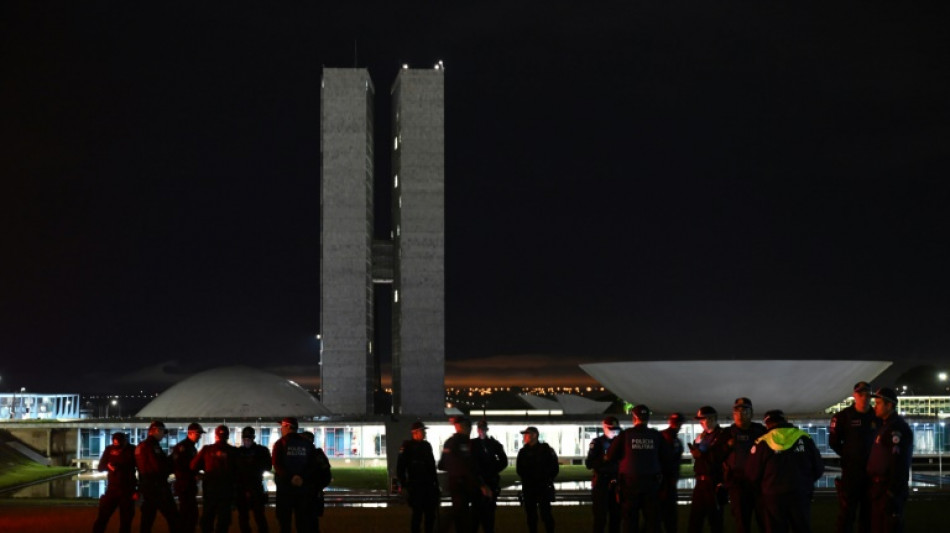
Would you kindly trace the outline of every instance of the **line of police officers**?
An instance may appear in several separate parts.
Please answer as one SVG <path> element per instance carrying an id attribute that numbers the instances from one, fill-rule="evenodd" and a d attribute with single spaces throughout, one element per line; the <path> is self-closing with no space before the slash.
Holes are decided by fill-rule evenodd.
<path id="1" fill-rule="evenodd" d="M 239 527 L 243 533 L 250 532 L 250 515 L 254 516 L 258 532 L 268 532 L 264 510 L 268 498 L 263 486 L 263 473 L 273 469 L 277 489 L 276 512 L 281 531 L 289 532 L 294 521 L 298 532 L 318 532 L 323 508 L 323 490 L 331 481 L 330 464 L 324 452 L 314 446 L 312 437 L 298 432 L 298 421 L 289 416 L 281 421 L 281 438 L 274 444 L 273 453 L 255 442 L 255 428 L 245 427 L 242 431 L 242 443 L 239 448 L 229 444 L 230 429 L 222 424 L 215 429 L 215 442 L 198 450 L 196 444 L 205 432 L 199 423 L 188 425 L 187 437 L 172 448 L 170 455 L 166 455 L 159 442 L 168 434 L 162 421 L 151 422 L 146 439 L 133 449 L 124 433 L 114 433 L 99 462 L 98 470 L 108 472 L 107 490 L 100 500 L 98 516 L 93 526 L 93 533 L 103 533 L 112 514 L 119 509 L 120 533 L 130 533 L 137 499 L 141 499 L 140 532 L 149 533 L 158 512 L 163 515 L 171 532 L 193 532 L 198 524 L 197 486 L 200 478 L 203 495 L 203 511 L 200 518 L 201 530 L 206 533 L 227 531 L 230 525 L 232 505 L 237 507 Z M 168 481 L 170 474 L 175 474 L 174 495 Z"/>
<path id="2" fill-rule="evenodd" d="M 99 470 L 108 471 L 108 484 L 93 531 L 102 531 L 116 507 L 120 512 L 120 531 L 130 531 L 137 483 L 142 499 L 141 531 L 148 533 L 158 511 L 164 515 L 171 531 L 193 531 L 197 520 L 197 474 L 203 471 L 204 505 L 202 531 L 227 531 L 232 501 L 238 505 L 241 532 L 249 532 L 249 512 L 253 512 L 259 531 L 267 531 L 262 474 L 273 465 L 277 487 L 277 515 L 282 531 L 290 531 L 292 515 L 296 515 L 297 531 L 319 531 L 323 489 L 330 483 L 330 466 L 324 452 L 298 432 L 297 419 L 285 418 L 280 426 L 282 435 L 269 458 L 265 447 L 255 444 L 253 427 L 243 428 L 241 448 L 229 446 L 227 426 L 215 428 L 216 443 L 197 451 L 195 444 L 204 432 L 197 422 L 188 426 L 188 438 L 177 444 L 167 458 L 158 443 L 167 432 L 162 422 L 152 422 L 147 437 L 133 452 L 122 433 L 116 433 L 100 459 Z M 820 455 L 808 433 L 790 425 L 781 409 L 766 412 L 762 424 L 753 421 L 752 401 L 742 396 L 733 403 L 733 424 L 723 429 L 713 406 L 702 406 L 695 415 L 703 430 L 687 447 L 693 458 L 695 482 L 688 521 L 688 533 L 700 533 L 707 522 L 712 533 L 723 531 L 723 511 L 728 502 L 737 532 L 750 533 L 753 518 L 760 532 L 810 531 L 810 506 L 815 482 L 825 471 Z M 677 532 L 677 483 L 684 449 L 678 435 L 685 416 L 673 412 L 663 432 L 647 427 L 652 412 L 643 404 L 632 408 L 633 426 L 623 431 L 613 415 L 602 420 L 604 434 L 591 441 L 585 464 L 592 472 L 593 532 Z M 831 418 L 829 445 L 841 458 L 842 476 L 835 481 L 839 497 L 838 533 L 850 533 L 857 521 L 859 533 L 902 532 L 913 446 L 913 433 L 897 411 L 898 399 L 893 389 L 881 388 L 873 394 L 863 380 L 853 387 L 854 404 Z M 412 423 L 410 440 L 403 442 L 397 461 L 397 478 L 412 510 L 410 531 L 435 531 L 441 495 L 435 469 L 447 471 L 453 524 L 457 532 L 494 531 L 495 508 L 500 491 L 500 473 L 509 463 L 502 444 L 488 435 L 487 421 L 479 421 L 477 439 L 471 439 L 472 421 L 462 415 L 451 419 L 457 432 L 446 441 L 437 465 L 422 422 Z M 549 445 L 539 441 L 537 427 L 522 430 L 523 444 L 515 464 L 522 483 L 521 499 L 530 533 L 537 532 L 539 518 L 548 533 L 553 533 L 554 480 L 559 470 L 557 455 Z M 176 507 L 167 478 L 175 472 Z"/>
<path id="3" fill-rule="evenodd" d="M 456 532 L 475 532 L 481 529 L 487 533 L 494 533 L 495 511 L 500 490 L 500 474 L 508 465 L 508 458 L 501 443 L 488 435 L 488 424 L 484 419 L 477 423 L 477 438 L 471 438 L 472 422 L 467 417 L 458 416 L 451 419 L 456 431 L 444 444 L 439 461 L 435 463 L 432 448 L 425 440 L 426 426 L 421 422 L 414 422 L 411 427 L 412 439 L 403 442 L 397 461 L 397 476 L 401 492 L 407 496 L 412 512 L 410 530 L 414 533 L 422 531 L 423 524 L 427 533 L 435 531 L 438 513 L 440 493 L 435 469 L 447 472 L 451 511 L 450 522 Z M 539 430 L 530 425 L 522 433 L 523 443 L 516 460 L 516 470 L 521 479 L 521 501 L 525 510 L 527 526 L 530 533 L 537 533 L 539 520 L 546 532 L 553 533 L 555 526 L 551 506 L 555 496 L 554 480 L 559 470 L 558 458 L 554 450 L 546 443 L 539 441 Z"/>
<path id="4" fill-rule="evenodd" d="M 715 408 L 703 405 L 695 416 L 703 431 L 687 446 L 693 458 L 695 481 L 688 521 L 688 533 L 700 533 L 707 522 L 712 533 L 722 532 L 724 507 L 729 504 L 737 532 L 750 532 L 753 518 L 760 532 L 811 532 L 810 507 L 815 481 L 825 472 L 821 456 L 808 433 L 789 424 L 782 410 L 767 411 L 761 424 L 752 421 L 752 401 L 743 397 L 734 401 L 732 426 L 721 428 Z M 669 415 L 669 427 L 661 432 L 647 426 L 651 413 L 644 404 L 633 407 L 633 427 L 622 431 L 615 417 L 609 416 L 603 420 L 604 435 L 591 441 L 585 465 L 592 470 L 593 532 L 640 532 L 677 532 L 676 489 L 683 448 L 678 436 L 684 417 L 680 412 Z M 897 411 L 898 399 L 893 389 L 881 388 L 872 395 L 866 381 L 854 386 L 854 404 L 831 418 L 830 445 L 841 456 L 842 474 L 836 482 L 839 495 L 839 513 L 836 532 L 850 533 L 856 519 L 859 532 L 902 532 L 913 448 L 913 433 Z M 868 399 L 876 398 L 872 412 Z"/>

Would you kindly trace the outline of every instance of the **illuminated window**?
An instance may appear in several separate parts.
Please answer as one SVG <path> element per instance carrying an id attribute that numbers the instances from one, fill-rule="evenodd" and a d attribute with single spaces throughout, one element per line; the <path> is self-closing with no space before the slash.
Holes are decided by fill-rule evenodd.
<path id="1" fill-rule="evenodd" d="M 400 291 L 396 290 L 394 292 L 394 302 L 398 302 L 399 300 L 399 292 Z"/>
<path id="2" fill-rule="evenodd" d="M 398 179 L 398 174 L 394 175 L 394 182 L 393 189 L 398 188 L 399 184 Z"/>

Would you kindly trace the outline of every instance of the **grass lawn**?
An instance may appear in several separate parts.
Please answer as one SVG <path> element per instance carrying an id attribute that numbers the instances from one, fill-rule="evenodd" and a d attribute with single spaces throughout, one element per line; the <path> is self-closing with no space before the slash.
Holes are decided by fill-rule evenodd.
<path id="1" fill-rule="evenodd" d="M 4 445 L 0 445 L 0 489 L 21 484 L 40 480 L 78 471 L 78 469 L 70 467 L 49 467 L 31 461 L 15 451 Z"/>

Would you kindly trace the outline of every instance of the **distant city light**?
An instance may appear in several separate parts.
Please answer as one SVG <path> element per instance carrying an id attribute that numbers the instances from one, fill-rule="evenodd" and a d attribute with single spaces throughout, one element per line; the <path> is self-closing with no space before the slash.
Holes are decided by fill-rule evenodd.
<path id="1" fill-rule="evenodd" d="M 938 379 L 941 381 L 947 381 L 948 377 L 948 376 L 947 372 L 940 372 L 938 375 Z"/>

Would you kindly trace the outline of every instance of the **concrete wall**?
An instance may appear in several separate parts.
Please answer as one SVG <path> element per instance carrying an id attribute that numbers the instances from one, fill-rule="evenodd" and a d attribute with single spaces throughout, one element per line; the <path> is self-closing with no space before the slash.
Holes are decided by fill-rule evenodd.
<path id="1" fill-rule="evenodd" d="M 373 85 L 364 69 L 324 69 L 321 99 L 321 296 L 320 320 L 323 404 L 337 414 L 372 414 L 373 381 L 371 345 L 373 334 L 372 247 L 373 223 Z"/>
<path id="2" fill-rule="evenodd" d="M 10 436 L 33 452 L 35 454 L 25 454 L 32 460 L 52 466 L 69 466 L 72 459 L 77 457 L 77 452 L 79 428 L 7 428 Z M 48 462 L 41 459 L 46 458 Z"/>

